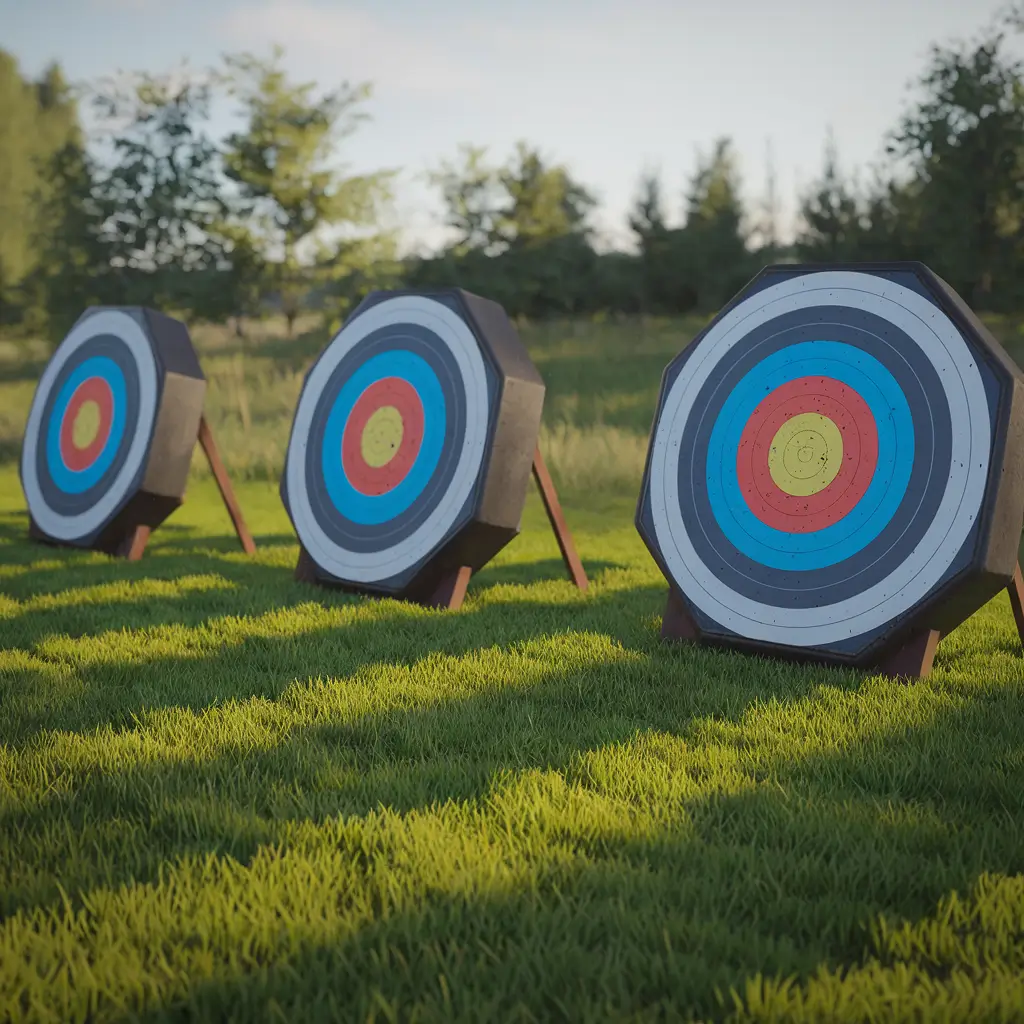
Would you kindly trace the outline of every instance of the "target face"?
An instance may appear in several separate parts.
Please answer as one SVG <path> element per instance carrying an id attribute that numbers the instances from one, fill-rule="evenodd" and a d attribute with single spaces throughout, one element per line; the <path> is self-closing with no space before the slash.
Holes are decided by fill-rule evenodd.
<path id="1" fill-rule="evenodd" d="M 637 527 L 706 630 L 784 648 L 815 649 L 852 656 L 878 639 L 971 561 L 986 503 L 998 399 L 995 377 L 941 307 L 905 276 L 839 270 L 770 277 L 720 317 L 667 373 L 649 452 Z"/>
<path id="2" fill-rule="evenodd" d="M 125 311 L 103 310 L 80 320 L 65 338 L 44 370 L 30 409 L 22 452 L 21 475 L 30 515 L 43 533 L 62 542 L 82 542 L 96 535 L 137 491 L 149 449 L 158 407 L 159 374 L 151 343 L 141 325 Z"/>
<path id="3" fill-rule="evenodd" d="M 405 294 L 383 299 L 352 318 L 335 337 L 309 373 L 295 413 L 281 492 L 301 543 L 318 566 L 332 578 L 359 584 L 382 584 L 425 562 L 469 516 L 488 449 L 495 380 L 472 328 L 456 309 L 431 297 Z"/>

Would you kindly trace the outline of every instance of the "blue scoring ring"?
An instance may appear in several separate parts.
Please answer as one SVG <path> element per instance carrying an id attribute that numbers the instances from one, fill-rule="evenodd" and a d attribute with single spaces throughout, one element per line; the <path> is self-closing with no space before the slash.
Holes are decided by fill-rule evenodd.
<path id="1" fill-rule="evenodd" d="M 909 405 L 896 379 L 879 360 L 855 346 L 833 341 L 813 341 L 795 344 L 770 355 L 745 375 L 724 402 L 713 427 L 707 453 L 706 476 L 709 502 L 718 523 L 729 542 L 750 559 L 771 568 L 795 571 L 820 569 L 852 557 L 875 539 L 892 519 L 906 492 L 914 461 L 914 425 Z M 737 454 L 743 428 L 759 403 L 775 388 L 803 376 L 830 376 L 858 392 L 872 412 L 878 433 L 878 460 L 872 480 L 862 498 L 845 518 L 819 531 L 799 534 L 783 532 L 768 526 L 753 514 L 742 495 L 736 471 Z"/>
<path id="2" fill-rule="evenodd" d="M 341 388 L 325 425 L 320 459 L 324 481 L 330 500 L 346 518 L 361 525 L 378 525 L 388 522 L 406 511 L 426 488 L 440 460 L 444 443 L 447 411 L 442 387 L 433 369 L 421 356 L 406 350 L 390 350 L 370 358 L 357 369 Z M 419 452 L 407 475 L 390 491 L 374 496 L 358 492 L 347 479 L 342 462 L 342 438 L 354 405 L 366 388 L 387 376 L 405 379 L 418 393 L 424 412 L 424 432 Z"/>
<path id="3" fill-rule="evenodd" d="M 113 463 L 124 435 L 126 419 L 127 389 L 123 372 L 115 361 L 105 356 L 94 356 L 85 360 L 68 376 L 55 401 L 46 430 L 46 449 L 47 467 L 54 484 L 65 493 L 81 494 L 97 484 Z M 112 395 L 112 418 L 109 437 L 93 464 L 80 471 L 72 470 L 64 463 L 60 450 L 60 433 L 70 400 L 76 390 L 83 382 L 92 377 L 100 377 L 109 385 Z"/>

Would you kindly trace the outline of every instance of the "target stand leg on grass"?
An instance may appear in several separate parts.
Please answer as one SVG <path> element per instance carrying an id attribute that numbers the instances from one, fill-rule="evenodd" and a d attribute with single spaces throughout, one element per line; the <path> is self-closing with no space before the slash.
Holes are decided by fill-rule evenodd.
<path id="1" fill-rule="evenodd" d="M 1024 589 L 1017 557 L 1024 517 L 1024 374 L 952 289 L 920 263 L 769 267 L 757 276 L 670 365 L 664 374 L 635 524 L 671 586 L 661 634 L 778 657 L 871 668 L 893 676 L 927 676 L 939 641 L 1005 588 L 1024 644 Z"/>
<path id="2" fill-rule="evenodd" d="M 395 597 L 434 607 L 459 608 L 471 577 L 518 534 L 531 471 L 573 583 L 585 590 L 588 582 L 537 443 L 545 387 L 507 315 L 497 303 L 455 288 L 429 292 L 404 291 L 374 292 L 354 311 L 308 373 L 296 408 L 281 486 L 282 499 L 298 535 L 300 552 L 295 578 L 352 592 Z"/>
<path id="3" fill-rule="evenodd" d="M 934 629 L 922 629 L 910 637 L 904 644 L 875 666 L 880 674 L 895 678 L 925 678 L 930 674 L 942 632 Z M 661 635 L 663 640 L 696 642 L 701 639 L 700 631 L 689 611 L 686 601 L 674 585 L 670 590 L 663 615 Z M 1024 656 L 1024 576 L 1018 563 L 1007 589 L 1011 610 Z"/>
<path id="4" fill-rule="evenodd" d="M 588 588 L 588 580 L 560 505 L 556 491 L 538 445 L 535 451 L 532 466 L 532 474 L 540 495 L 550 524 L 560 550 L 561 556 L 571 580 L 582 592 Z M 472 567 L 461 565 L 443 574 L 433 593 L 423 602 L 426 606 L 455 610 L 461 607 L 473 571 Z M 317 583 L 315 566 L 305 549 L 301 547 L 294 577 L 301 582 Z"/>
<path id="5" fill-rule="evenodd" d="M 182 503 L 195 444 L 202 446 L 244 552 L 251 554 L 256 550 L 203 411 L 206 382 L 184 323 L 143 307 L 92 307 L 85 312 L 58 347 L 43 372 L 29 412 L 19 469 L 29 514 L 29 536 L 44 543 L 98 550 L 133 561 L 141 558 L 151 533 Z"/>

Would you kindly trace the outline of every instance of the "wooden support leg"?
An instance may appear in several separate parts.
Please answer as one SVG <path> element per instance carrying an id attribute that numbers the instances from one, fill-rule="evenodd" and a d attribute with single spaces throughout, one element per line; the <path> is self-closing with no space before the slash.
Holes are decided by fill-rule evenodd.
<path id="1" fill-rule="evenodd" d="M 231 482 L 220 456 L 209 425 L 203 415 L 200 421 L 198 440 L 205 454 L 227 510 L 230 516 L 236 533 L 243 549 L 246 554 L 253 554 L 257 547 L 247 527 L 239 504 L 236 498 Z"/>
<path id="2" fill-rule="evenodd" d="M 882 674 L 896 678 L 926 678 L 930 673 L 941 634 L 939 631 L 925 629 L 912 636 L 904 646 L 886 659 L 878 668 Z"/>
<path id="3" fill-rule="evenodd" d="M 535 450 L 532 467 L 533 478 L 536 482 L 550 523 L 566 567 L 573 582 L 582 592 L 588 588 L 588 581 L 584 568 L 576 550 L 574 543 L 559 502 L 556 490 L 538 446 Z"/>
<path id="4" fill-rule="evenodd" d="M 151 533 L 151 528 L 147 526 L 137 526 L 125 539 L 118 548 L 117 555 L 124 558 L 128 561 L 137 561 L 142 558 Z"/>
<path id="5" fill-rule="evenodd" d="M 1024 578 L 1020 564 L 1015 567 L 1014 575 L 1007 589 L 1013 614 L 1022 646 L 1024 646 Z"/>
<path id="6" fill-rule="evenodd" d="M 424 604 L 429 607 L 456 610 L 460 608 L 464 600 L 472 573 L 472 569 L 467 566 L 462 566 L 452 570 L 443 577 L 432 595 Z"/>
<path id="7" fill-rule="evenodd" d="M 668 598 L 663 616 L 661 635 L 662 639 L 694 641 L 698 640 L 699 634 L 695 624 L 680 593 L 674 586 L 670 586 Z"/>
<path id="8" fill-rule="evenodd" d="M 294 579 L 299 582 L 312 583 L 316 583 L 316 576 L 313 561 L 304 547 L 300 545 L 299 555 L 294 572 Z"/>

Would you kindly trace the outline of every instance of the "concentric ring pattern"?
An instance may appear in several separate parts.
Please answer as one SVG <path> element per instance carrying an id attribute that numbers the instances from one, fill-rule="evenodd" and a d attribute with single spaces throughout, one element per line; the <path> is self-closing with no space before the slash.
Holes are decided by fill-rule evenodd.
<path id="1" fill-rule="evenodd" d="M 295 413 L 285 468 L 285 490 L 295 529 L 306 551 L 330 576 L 355 583 L 378 583 L 399 575 L 430 555 L 443 543 L 472 494 L 481 473 L 487 443 L 490 403 L 485 365 L 477 340 L 467 323 L 445 304 L 424 296 L 404 295 L 382 300 L 345 325 L 310 371 Z"/>
<path id="2" fill-rule="evenodd" d="M 97 535 L 133 494 L 150 448 L 158 405 L 159 374 L 152 346 L 143 328 L 125 311 L 106 310 L 87 316 L 72 328 L 43 371 L 30 409 L 22 451 L 21 474 L 29 512 L 41 531 L 57 540 L 73 543 Z"/>
<path id="3" fill-rule="evenodd" d="M 881 276 L 854 271 L 825 271 L 792 277 L 754 292 L 713 323 L 667 388 L 652 437 L 647 479 L 650 520 L 665 569 L 689 601 L 715 622 L 743 638 L 792 647 L 823 647 L 880 630 L 930 594 L 957 557 L 982 512 L 992 448 L 992 414 L 982 375 L 967 341 L 943 311 L 918 292 Z"/>

